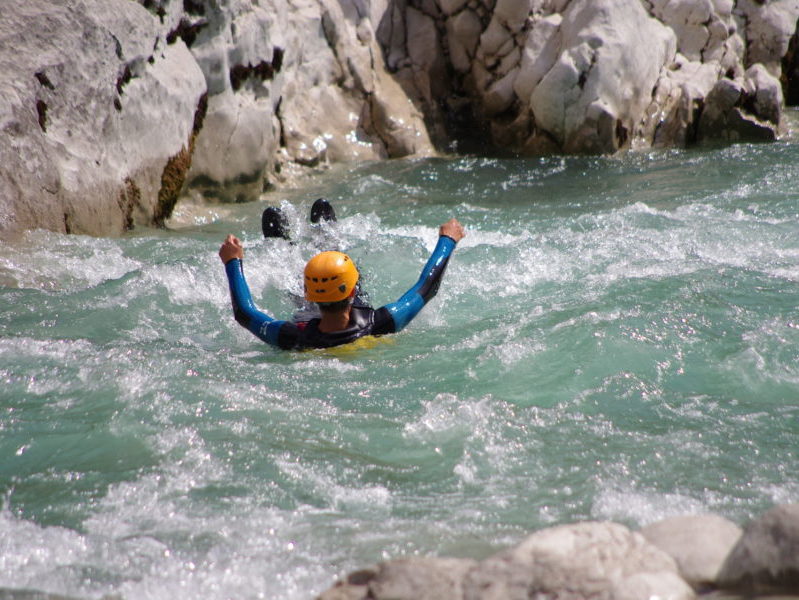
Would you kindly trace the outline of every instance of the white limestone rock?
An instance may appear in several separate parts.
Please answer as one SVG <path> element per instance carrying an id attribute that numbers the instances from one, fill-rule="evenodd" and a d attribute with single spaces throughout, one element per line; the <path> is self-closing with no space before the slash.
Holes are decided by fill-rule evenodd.
<path id="1" fill-rule="evenodd" d="M 651 0 L 650 13 L 665 24 L 673 29 L 677 37 L 678 51 L 692 61 L 707 63 L 717 61 L 725 72 L 730 71 L 732 75 L 740 75 L 740 66 L 744 53 L 743 41 L 737 33 L 737 26 L 732 14 L 733 3 L 729 0 Z"/>
<path id="2" fill-rule="evenodd" d="M 556 13 L 545 17 L 540 17 L 533 20 L 530 33 L 526 38 L 520 62 L 520 70 L 514 82 L 514 90 L 518 98 L 525 104 L 529 104 L 531 94 L 542 78 L 553 66 L 558 58 L 560 45 L 560 25 L 562 21 L 562 16 Z"/>
<path id="3" fill-rule="evenodd" d="M 456 15 L 448 18 L 446 22 L 446 32 L 451 64 L 456 71 L 462 74 L 469 72 L 472 60 L 475 55 L 476 50 L 482 30 L 482 25 L 478 16 L 472 10 L 463 10 Z"/>
<path id="4" fill-rule="evenodd" d="M 561 52 L 555 64 L 536 86 L 531 96 L 531 106 L 537 126 L 546 132 L 567 152 L 612 152 L 625 145 L 651 100 L 652 91 L 664 67 L 672 62 L 676 52 L 676 42 L 673 32 L 647 15 L 637 0 L 621 2 L 609 0 L 574 0 L 565 10 L 560 28 Z"/>
<path id="5" fill-rule="evenodd" d="M 205 86 L 203 75 L 180 39 L 169 45 L 157 18 L 136 3 L 125 0 L 84 0 L 66 5 L 54 0 L 34 0 L 4 5 L 0 22 L 0 229 L 0 236 L 40 226 L 54 231 L 117 235 L 135 223 L 153 224 L 168 216 L 185 177 Z"/>
<path id="6" fill-rule="evenodd" d="M 396 559 L 382 563 L 372 568 L 355 572 L 319 596 L 319 600 L 463 600 L 463 581 L 465 576 L 477 563 L 471 559 L 431 558 Z"/>
<path id="7" fill-rule="evenodd" d="M 490 85 L 483 98 L 483 109 L 485 113 L 490 116 L 499 114 L 510 108 L 515 98 L 513 86 L 518 70 L 517 68 L 510 71 L 501 78 Z"/>
<path id="8" fill-rule="evenodd" d="M 790 41 L 796 31 L 799 17 L 799 3 L 795 0 L 772 0 L 768 2 L 757 0 L 737 0 L 734 11 L 747 42 L 747 67 L 761 62 L 773 76 L 779 77 L 781 72 L 781 59 L 787 52 Z"/>
<path id="9" fill-rule="evenodd" d="M 659 597 L 677 600 L 689 600 L 695 598 L 694 591 L 679 577 L 674 559 L 650 544 L 640 535 L 619 524 L 587 522 L 549 528 L 536 532 L 515 547 L 485 559 L 467 575 L 464 584 L 464 600 L 527 600 L 531 598 L 571 600 L 593 599 L 624 600 Z"/>
<path id="10" fill-rule="evenodd" d="M 227 0 L 209 19 L 209 30 L 217 33 L 200 38 L 191 48 L 209 81 L 209 112 L 206 125 L 199 138 L 190 180 L 208 195 L 218 195 L 225 200 L 251 200 L 257 198 L 266 182 L 278 181 L 277 168 L 286 161 L 312 167 L 331 162 L 370 160 L 433 151 L 422 117 L 401 88 L 387 77 L 371 20 L 380 21 L 388 3 L 378 2 L 368 4 L 333 0 L 298 0 L 290 5 L 280 0 L 256 3 L 242 0 Z M 413 40 L 425 40 L 431 29 L 409 14 Z M 437 53 L 424 52 L 423 72 L 435 72 Z"/>
<path id="11" fill-rule="evenodd" d="M 762 120 L 768 121 L 775 125 L 779 125 L 783 101 L 782 87 L 778 79 L 771 75 L 763 65 L 759 63 L 753 65 L 746 71 L 744 81 L 745 91 L 752 100 L 753 113 Z"/>
<path id="12" fill-rule="evenodd" d="M 633 147 L 638 149 L 652 147 L 685 147 L 692 139 L 696 113 L 722 74 L 722 67 L 716 62 L 705 63 L 690 61 L 678 53 L 670 68 L 663 70 L 657 83 L 650 106 L 645 110 L 645 117 L 636 131 L 633 142 Z"/>
<path id="13" fill-rule="evenodd" d="M 532 5 L 532 0 L 497 0 L 494 7 L 493 16 L 501 21 L 507 28 L 510 32 L 515 33 L 519 32 L 525 24 L 531 11 Z"/>
<path id="14" fill-rule="evenodd" d="M 683 579 L 697 589 L 711 588 L 716 582 L 723 563 L 742 534 L 741 528 L 727 519 L 716 515 L 707 514 L 703 515 L 677 516 L 665 519 L 642 528 L 640 532 L 650 543 L 664 551 L 675 560 Z"/>

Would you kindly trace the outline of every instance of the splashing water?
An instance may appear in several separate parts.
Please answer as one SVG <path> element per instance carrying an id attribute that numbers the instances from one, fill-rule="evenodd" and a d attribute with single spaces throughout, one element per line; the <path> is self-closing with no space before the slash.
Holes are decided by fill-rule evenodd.
<path id="1" fill-rule="evenodd" d="M 298 191 L 272 194 L 255 204 L 214 207 L 180 205 L 168 231 L 141 231 L 115 240 L 30 232 L 21 242 L 0 248 L 0 490 L 0 588 L 29 588 L 84 597 L 118 594 L 125 598 L 312 598 L 346 571 L 401 555 L 485 556 L 544 526 L 584 519 L 613 519 L 635 527 L 672 515 L 713 511 L 740 523 L 777 503 L 799 501 L 799 310 L 798 146 L 786 143 L 686 152 L 656 152 L 613 158 L 486 159 L 465 158 L 395 161 L 330 172 Z M 217 247 L 229 231 L 244 239 L 246 272 L 257 303 L 277 316 L 290 316 L 303 263 L 321 247 L 339 247 L 354 256 L 375 306 L 394 300 L 413 284 L 437 237 L 437 226 L 454 215 L 470 230 L 451 261 L 439 294 L 404 332 L 368 343 L 325 351 L 283 353 L 265 345 L 234 323 Z M 267 204 L 281 204 L 289 216 L 295 242 L 260 239 L 260 213 Z M 333 201 L 340 221 L 316 231 L 305 220 L 312 200 L 321 195 Z"/>

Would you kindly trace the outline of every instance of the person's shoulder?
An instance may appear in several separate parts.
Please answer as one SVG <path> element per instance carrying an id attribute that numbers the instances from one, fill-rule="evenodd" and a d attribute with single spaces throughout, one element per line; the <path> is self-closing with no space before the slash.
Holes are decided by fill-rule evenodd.
<path id="1" fill-rule="evenodd" d="M 393 317 L 387 306 L 383 306 L 373 311 L 373 318 L 372 333 L 375 335 L 382 335 L 396 332 L 396 325 Z"/>

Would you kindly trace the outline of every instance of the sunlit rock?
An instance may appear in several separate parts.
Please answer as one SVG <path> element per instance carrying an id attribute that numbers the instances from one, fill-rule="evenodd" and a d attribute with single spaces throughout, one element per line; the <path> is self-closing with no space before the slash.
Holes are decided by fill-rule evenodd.
<path id="1" fill-rule="evenodd" d="M 701 515 L 681 516 L 668 518 L 642 528 L 640 532 L 648 541 L 665 552 L 675 560 L 682 578 L 697 589 L 707 589 L 715 584 L 724 561 L 742 534 L 741 528 L 727 519 L 716 515 Z"/>
<path id="2" fill-rule="evenodd" d="M 181 39 L 170 39 L 157 17 L 130 0 L 90 0 L 72 4 L 43 0 L 4 4 L 0 22 L 0 234 L 38 227 L 59 231 L 117 235 L 137 223 L 156 225 L 169 215 L 184 182 L 191 158 L 195 135 L 201 126 L 206 88 L 202 73 Z"/>
<path id="3" fill-rule="evenodd" d="M 799 17 L 799 4 L 794 0 L 774 0 L 767 2 L 759 0 L 737 0 L 734 11 L 740 22 L 747 44 L 747 66 L 761 62 L 773 76 L 779 77 L 781 72 L 781 60 L 787 53 L 790 41 L 797 29 L 797 21 Z"/>
<path id="4" fill-rule="evenodd" d="M 652 91 L 663 67 L 671 62 L 675 54 L 675 40 L 671 31 L 647 15 L 637 2 L 627 6 L 608 0 L 576 0 L 566 8 L 560 28 L 561 51 L 557 61 L 536 86 L 531 96 L 531 107 L 537 126 L 547 132 L 567 152 L 612 152 L 626 144 L 650 100 Z"/>
<path id="5" fill-rule="evenodd" d="M 407 558 L 384 562 L 373 568 L 355 572 L 319 596 L 317 600 L 463 600 L 463 581 L 466 573 L 476 565 L 476 561 L 467 559 L 445 558 Z"/>
<path id="6" fill-rule="evenodd" d="M 619 524 L 590 522 L 549 528 L 534 533 L 517 546 L 486 559 L 468 574 L 464 583 L 464 600 L 527 600 L 531 598 L 568 598 L 576 600 L 593 598 L 632 599 L 660 597 L 676 600 L 687 600 L 695 597 L 690 587 L 679 577 L 676 564 L 671 557 L 646 541 L 644 537 Z"/>
<path id="7" fill-rule="evenodd" d="M 530 34 L 526 38 L 520 62 L 520 70 L 514 82 L 514 90 L 518 98 L 524 103 L 529 104 L 531 94 L 543 77 L 554 65 L 559 55 L 560 43 L 560 25 L 563 17 L 559 14 L 555 14 L 533 20 Z"/>
<path id="8" fill-rule="evenodd" d="M 737 27 L 732 14 L 733 3 L 729 0 L 650 0 L 650 13 L 672 29 L 676 34 L 678 51 L 689 60 L 705 63 L 714 62 L 718 63 L 723 71 L 735 76 L 739 76 L 744 52 L 743 41 L 737 33 Z"/>

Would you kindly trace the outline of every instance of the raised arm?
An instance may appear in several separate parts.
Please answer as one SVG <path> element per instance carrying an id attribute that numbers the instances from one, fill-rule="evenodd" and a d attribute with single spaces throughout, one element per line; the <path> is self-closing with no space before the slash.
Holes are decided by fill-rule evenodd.
<path id="1" fill-rule="evenodd" d="M 449 259 L 457 244 L 465 235 L 464 229 L 456 219 L 452 219 L 440 227 L 438 243 L 423 269 L 419 279 L 399 300 L 385 306 L 394 321 L 395 331 L 400 331 L 419 313 L 426 303 L 436 295 L 448 263 Z"/>
<path id="2" fill-rule="evenodd" d="M 239 240 L 230 234 L 220 248 L 219 255 L 224 264 L 228 280 L 235 320 L 240 324 L 262 340 L 272 345 L 280 347 L 279 338 L 280 331 L 285 322 L 276 319 L 258 309 L 254 304 L 251 293 L 243 273 L 243 248 Z"/>

